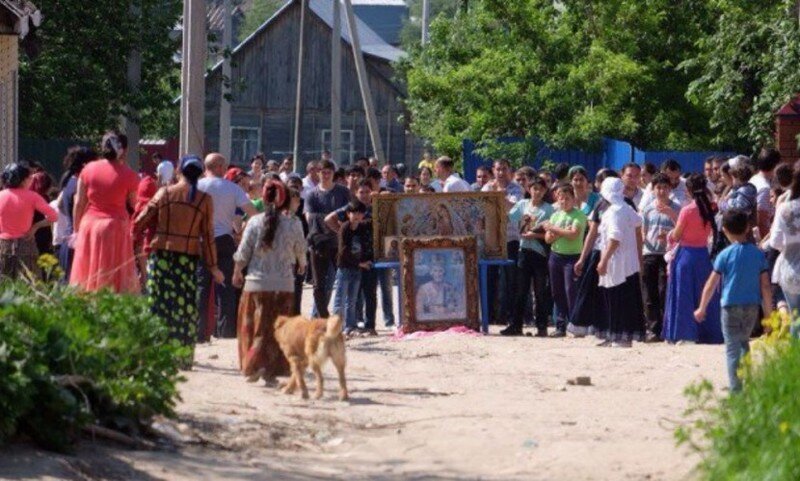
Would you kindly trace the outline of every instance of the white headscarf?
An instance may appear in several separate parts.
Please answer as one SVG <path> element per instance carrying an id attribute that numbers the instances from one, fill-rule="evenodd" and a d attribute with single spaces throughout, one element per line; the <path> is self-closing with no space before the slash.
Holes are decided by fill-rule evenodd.
<path id="1" fill-rule="evenodd" d="M 165 160 L 157 165 L 156 172 L 161 186 L 165 186 L 170 184 L 174 176 L 174 165 L 170 160 Z"/>
<path id="2" fill-rule="evenodd" d="M 613 206 L 617 206 L 624 205 L 625 201 L 624 196 L 624 184 L 622 180 L 616 177 L 609 177 L 604 180 L 601 186 L 601 196 L 609 202 Z"/>

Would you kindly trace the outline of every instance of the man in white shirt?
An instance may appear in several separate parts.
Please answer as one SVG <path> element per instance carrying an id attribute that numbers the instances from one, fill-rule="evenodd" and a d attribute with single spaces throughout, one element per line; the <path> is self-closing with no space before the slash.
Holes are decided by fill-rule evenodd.
<path id="1" fill-rule="evenodd" d="M 453 172 L 454 162 L 450 157 L 443 156 L 438 158 L 434 167 L 435 173 L 442 186 L 442 192 L 470 192 L 471 190 L 469 183 L 468 183 Z"/>
<path id="2" fill-rule="evenodd" d="M 219 305 L 219 318 L 215 320 L 215 336 L 222 338 L 235 338 L 237 314 L 236 293 L 232 283 L 234 264 L 233 257 L 236 247 L 233 235 L 233 226 L 239 209 L 250 218 L 259 214 L 245 192 L 236 184 L 224 178 L 228 165 L 227 159 L 219 153 L 210 153 L 204 160 L 206 176 L 198 181 L 198 190 L 210 195 L 213 201 L 213 218 L 215 241 L 219 268 L 225 276 L 225 283 L 213 285 L 214 304 L 211 304 L 212 286 L 212 275 L 203 265 L 200 270 L 200 283 L 198 337 L 202 342 L 206 340 L 206 326 L 210 315 L 216 313 L 217 309 L 208 310 L 211 306 Z"/>
<path id="3" fill-rule="evenodd" d="M 661 165 L 661 172 L 668 176 L 673 187 L 670 195 L 670 199 L 682 207 L 688 205 L 691 201 L 686 185 L 685 179 L 681 178 L 681 166 L 675 159 L 668 159 Z M 639 212 L 642 212 L 646 206 L 650 204 L 654 199 L 654 194 L 651 186 L 647 187 L 638 206 Z"/>
<path id="4" fill-rule="evenodd" d="M 306 171 L 307 175 L 302 179 L 303 185 L 303 190 L 301 193 L 301 197 L 305 200 L 308 196 L 317 186 L 319 182 L 319 162 L 311 160 L 307 163 L 306 167 Z"/>
<path id="5" fill-rule="evenodd" d="M 757 221 L 757 225 L 762 238 L 768 234 L 772 220 L 774 210 L 769 198 L 775 169 L 781 161 L 781 155 L 777 150 L 773 149 L 762 148 L 756 160 L 755 165 L 759 172 L 752 176 L 749 182 L 756 187 Z"/>

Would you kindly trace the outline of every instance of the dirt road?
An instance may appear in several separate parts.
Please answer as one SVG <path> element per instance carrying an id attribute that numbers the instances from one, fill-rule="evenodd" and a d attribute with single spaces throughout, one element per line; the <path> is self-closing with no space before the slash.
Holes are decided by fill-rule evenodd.
<path id="1" fill-rule="evenodd" d="M 27 479 L 134 479 L 149 480 L 460 479 L 592 480 L 689 480 L 697 457 L 675 447 L 672 431 L 686 403 L 681 392 L 689 382 L 705 376 L 720 386 L 725 381 L 722 346 L 678 346 L 637 344 L 631 349 L 597 348 L 593 340 L 483 337 L 445 335 L 423 339 L 395 341 L 384 331 L 381 337 L 351 340 L 348 345 L 348 379 L 352 397 L 348 403 L 336 400 L 334 369 L 327 365 L 325 399 L 307 401 L 283 395 L 274 387 L 246 383 L 237 370 L 235 341 L 217 341 L 197 348 L 196 365 L 181 390 L 180 423 L 175 428 L 188 443 L 174 450 L 134 451 L 84 443 L 77 457 L 57 457 L 18 445 L 0 454 L 0 478 Z M 567 385 L 567 381 L 578 376 L 591 376 L 592 386 Z"/>

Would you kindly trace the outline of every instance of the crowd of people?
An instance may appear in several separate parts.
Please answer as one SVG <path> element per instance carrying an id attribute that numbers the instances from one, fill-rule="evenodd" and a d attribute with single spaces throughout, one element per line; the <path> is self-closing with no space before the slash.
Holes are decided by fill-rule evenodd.
<path id="1" fill-rule="evenodd" d="M 630 347 L 633 341 L 683 343 L 726 343 L 731 389 L 741 388 L 735 371 L 760 318 L 779 308 L 789 312 L 800 307 L 800 169 L 783 162 L 778 151 L 763 148 L 756 157 L 708 158 L 703 173 L 684 174 L 679 163 L 671 159 L 659 166 L 629 163 L 618 172 L 603 168 L 592 178 L 583 166 L 558 165 L 552 172 L 527 166 L 515 169 L 503 158 L 479 169 L 471 186 L 456 172 L 452 158 L 425 156 L 413 175 L 405 175 L 404 168 L 361 157 L 345 169 L 336 167 L 327 153 L 305 165 L 305 177 L 294 173 L 294 159 L 288 155 L 280 163 L 256 154 L 248 170 L 231 166 L 222 154 L 186 155 L 176 163 L 155 156 L 153 172 L 134 172 L 127 164 L 127 138 L 111 131 L 102 138 L 99 153 L 83 146 L 68 149 L 62 180 L 56 184 L 40 166 L 17 163 L 3 169 L 0 196 L 0 277 L 38 276 L 37 256 L 43 252 L 57 255 L 66 282 L 89 292 L 101 289 L 148 296 L 153 313 L 165 321 L 173 338 L 188 346 L 216 337 L 238 338 L 241 370 L 250 382 L 288 374 L 288 365 L 276 345 L 272 327 L 278 315 L 299 315 L 304 283 L 313 284 L 313 317 L 343 316 L 346 336 L 375 335 L 379 291 L 385 327 L 395 325 L 390 271 L 375 269 L 372 248 L 372 197 L 385 192 L 406 193 L 503 191 L 508 205 L 507 249 L 514 264 L 494 269 L 489 276 L 492 321 L 507 324 L 501 335 L 523 335 L 526 324 L 533 326 L 536 337 L 597 336 L 601 346 Z"/>

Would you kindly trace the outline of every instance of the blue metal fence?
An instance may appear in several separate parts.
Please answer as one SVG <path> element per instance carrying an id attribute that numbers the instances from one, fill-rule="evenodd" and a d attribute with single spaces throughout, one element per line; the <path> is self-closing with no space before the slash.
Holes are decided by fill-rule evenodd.
<path id="1" fill-rule="evenodd" d="M 680 162 L 683 172 L 702 172 L 704 159 L 713 155 L 720 155 L 731 158 L 735 153 L 728 152 L 706 151 L 687 152 L 683 151 L 646 151 L 638 149 L 628 142 L 608 138 L 603 140 L 602 149 L 597 152 L 589 152 L 572 149 L 551 149 L 538 140 L 535 157 L 529 165 L 539 168 L 544 160 L 548 159 L 556 163 L 566 162 L 571 165 L 583 165 L 592 176 L 602 168 L 610 168 L 618 171 L 627 163 L 634 162 L 640 165 L 650 162 L 658 166 L 666 159 L 674 159 Z M 470 140 L 463 140 L 462 147 L 464 176 L 467 181 L 474 182 L 477 168 L 482 165 L 487 166 L 491 164 L 491 159 L 484 158 L 475 152 L 477 145 Z M 501 138 L 500 142 L 506 143 L 521 142 L 525 139 L 513 138 Z"/>

